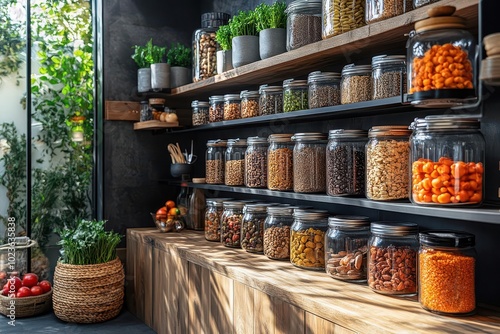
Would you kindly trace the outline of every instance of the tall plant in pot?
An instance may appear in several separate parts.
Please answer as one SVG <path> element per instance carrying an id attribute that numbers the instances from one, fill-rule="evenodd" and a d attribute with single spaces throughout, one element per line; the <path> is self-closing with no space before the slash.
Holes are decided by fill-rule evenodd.
<path id="1" fill-rule="evenodd" d="M 254 11 L 257 25 L 257 29 L 259 33 L 259 50 L 260 58 L 264 59 L 286 52 L 286 29 L 287 15 L 285 11 L 287 6 L 285 2 L 275 2 L 274 4 L 270 5 L 262 3 L 257 6 Z"/>
<path id="2" fill-rule="evenodd" d="M 259 49 L 259 39 L 254 11 L 241 11 L 229 20 L 229 24 L 232 36 L 232 63 L 234 68 L 260 60 Z"/>
<path id="3" fill-rule="evenodd" d="M 138 67 L 137 78 L 138 88 L 138 92 L 146 92 L 151 90 L 151 71 L 150 64 L 147 58 L 147 47 L 145 46 L 136 45 L 132 47 L 134 51 L 131 57 L 135 62 Z"/>
<path id="4" fill-rule="evenodd" d="M 144 66 L 148 66 L 150 69 L 150 89 L 144 90 L 146 88 L 146 84 L 137 90 L 140 92 L 145 92 L 151 89 L 157 91 L 170 88 L 170 65 L 165 62 L 166 51 L 166 47 L 153 44 L 153 40 L 151 39 L 143 46 L 134 46 L 134 53 L 132 57 L 139 67 Z M 139 80 L 139 84 L 143 83 Z"/>
<path id="5" fill-rule="evenodd" d="M 190 83 L 192 77 L 191 73 L 192 61 L 191 49 L 184 45 L 179 43 L 171 46 L 171 47 L 167 52 L 167 62 L 170 66 L 171 80 L 171 87 L 173 88 L 181 86 Z"/>
<path id="6" fill-rule="evenodd" d="M 216 55 L 217 63 L 217 73 L 219 74 L 229 70 L 233 69 L 232 60 L 232 38 L 233 38 L 230 27 L 229 25 L 221 25 L 216 32 L 216 40 L 219 45 L 221 49 L 217 51 Z"/>

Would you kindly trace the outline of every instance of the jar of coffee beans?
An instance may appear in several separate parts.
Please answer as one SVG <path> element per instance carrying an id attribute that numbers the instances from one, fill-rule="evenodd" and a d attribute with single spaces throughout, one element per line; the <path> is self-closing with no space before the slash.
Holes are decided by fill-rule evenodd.
<path id="1" fill-rule="evenodd" d="M 207 184 L 224 184 L 225 176 L 224 177 L 225 161 L 225 150 L 227 145 L 227 141 L 218 139 L 216 140 L 210 140 L 207 142 L 206 159 L 206 176 L 205 174 Z"/>
<path id="2" fill-rule="evenodd" d="M 293 50 L 305 45 L 319 41 L 322 39 L 322 20 L 321 16 L 322 12 L 322 0 L 295 0 L 288 5 L 286 9 L 287 19 L 287 24 L 286 47 L 287 51 Z"/>
<path id="3" fill-rule="evenodd" d="M 245 154 L 247 143 L 245 139 L 228 139 L 227 144 L 227 148 L 225 154 L 225 185 L 232 186 L 239 186 L 244 184 L 245 168 Z"/>
<path id="4" fill-rule="evenodd" d="M 267 187 L 267 156 L 268 142 L 266 137 L 247 137 L 247 148 L 245 154 L 245 186 L 253 188 L 263 188 Z"/>
<path id="5" fill-rule="evenodd" d="M 372 58 L 372 64 L 373 100 L 392 97 L 401 95 L 406 92 L 406 56 L 402 55 L 381 55 Z"/>
<path id="6" fill-rule="evenodd" d="M 340 104 L 340 85 L 341 77 L 340 73 L 315 71 L 308 75 L 308 105 L 309 109 L 338 105 Z"/>
<path id="7" fill-rule="evenodd" d="M 254 117 L 259 115 L 259 91 L 251 91 L 245 90 L 240 93 L 241 103 L 240 110 L 241 108 L 241 118 L 247 118 Z"/>
<path id="8" fill-rule="evenodd" d="M 208 124 L 209 116 L 209 104 L 208 102 L 195 100 L 196 101 L 192 101 L 191 105 L 192 109 L 192 124 L 193 126 L 197 126 L 201 125 Z"/>
<path id="9" fill-rule="evenodd" d="M 259 95 L 260 93 L 259 102 L 259 116 L 275 114 L 283 112 L 283 86 L 268 86 L 267 84 L 259 86 Z"/>
<path id="10" fill-rule="evenodd" d="M 358 65 L 351 64 L 344 66 L 342 71 L 341 88 L 341 104 L 347 104 L 371 100 L 372 96 L 372 78 L 371 80 L 372 69 L 370 65 Z"/>
<path id="11" fill-rule="evenodd" d="M 209 97 L 209 123 L 217 122 L 225 120 L 224 119 L 224 96 L 220 95 L 216 95 Z"/>
<path id="12" fill-rule="evenodd" d="M 286 79 L 283 83 L 283 112 L 289 112 L 299 110 L 304 110 L 308 109 L 308 85 L 306 80 Z"/>
<path id="13" fill-rule="evenodd" d="M 220 242 L 221 240 L 220 231 L 221 221 L 223 210 L 223 202 L 231 200 L 230 198 L 210 198 L 206 199 L 205 222 L 204 226 L 205 234 L 205 239 L 209 241 L 215 241 Z"/>
<path id="14" fill-rule="evenodd" d="M 366 7 L 365 11 L 366 15 L 366 23 L 368 24 L 379 21 L 387 19 L 392 17 L 397 16 L 410 11 L 413 9 L 413 0 L 366 0 Z"/>
<path id="15" fill-rule="evenodd" d="M 298 133 L 291 137 L 295 143 L 293 153 L 293 188 L 294 192 L 305 193 L 312 193 L 325 192 L 326 188 L 326 150 L 327 138 L 325 134 L 321 133 Z"/>
<path id="16" fill-rule="evenodd" d="M 269 145 L 267 156 L 268 169 L 267 173 L 268 185 L 268 189 L 272 190 L 287 191 L 293 190 L 293 150 L 294 144 L 291 139 L 292 134 L 273 134 L 268 137 Z"/>
<path id="17" fill-rule="evenodd" d="M 241 117 L 241 99 L 239 94 L 228 94 L 224 95 L 224 121 L 231 120 L 240 119 Z"/>
<path id="18" fill-rule="evenodd" d="M 290 253 L 290 236 L 291 226 L 293 223 L 293 207 L 277 206 L 271 206 L 267 208 L 267 216 L 264 225 L 264 245 L 263 252 L 268 258 L 278 260 L 288 260 Z"/>
<path id="19" fill-rule="evenodd" d="M 264 223 L 266 219 L 267 215 L 267 209 L 268 205 L 262 204 L 256 203 L 258 204 L 249 204 L 245 205 L 245 211 L 242 222 L 241 231 L 241 247 L 249 252 L 259 253 L 263 253 L 263 241 Z"/>
<path id="20" fill-rule="evenodd" d="M 243 216 L 243 211 L 244 203 L 237 201 L 224 201 L 223 204 L 223 211 L 221 221 L 221 241 L 224 246 L 237 248 L 241 247 L 240 241 L 241 231 L 241 227 Z"/>

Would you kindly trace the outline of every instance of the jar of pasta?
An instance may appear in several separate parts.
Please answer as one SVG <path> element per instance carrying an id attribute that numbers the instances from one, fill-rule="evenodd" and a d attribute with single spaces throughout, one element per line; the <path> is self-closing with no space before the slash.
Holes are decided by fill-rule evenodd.
<path id="1" fill-rule="evenodd" d="M 324 39 L 329 38 L 365 25 L 365 6 L 366 0 L 322 0 L 322 38 Z"/>

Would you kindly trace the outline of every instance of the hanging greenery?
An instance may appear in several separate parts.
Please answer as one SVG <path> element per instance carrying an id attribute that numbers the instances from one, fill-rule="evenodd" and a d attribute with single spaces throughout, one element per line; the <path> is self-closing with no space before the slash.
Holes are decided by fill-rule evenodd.
<path id="1" fill-rule="evenodd" d="M 12 0 L 0 0 L 0 82 L 2 78 L 13 73 L 18 73 L 19 69 L 25 58 L 25 45 L 26 41 L 23 33 L 25 30 L 22 22 L 16 22 L 12 17 L 10 11 L 16 3 L 18 1 Z"/>

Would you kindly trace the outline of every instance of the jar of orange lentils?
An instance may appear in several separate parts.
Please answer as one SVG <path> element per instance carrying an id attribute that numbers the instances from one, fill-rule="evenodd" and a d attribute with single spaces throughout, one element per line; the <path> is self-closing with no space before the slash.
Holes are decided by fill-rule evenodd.
<path id="1" fill-rule="evenodd" d="M 463 18 L 453 15 L 456 7 L 450 6 L 429 8 L 428 13 L 430 17 L 415 23 L 415 30 L 410 33 L 407 45 L 407 73 L 408 101 L 413 105 L 425 107 L 449 107 L 470 104 L 477 101 L 477 79 L 475 62 L 476 54 L 476 43 L 472 34 L 465 29 L 466 22 Z"/>
<path id="2" fill-rule="evenodd" d="M 484 188 L 484 170 L 485 142 L 480 130 L 480 124 L 478 119 L 446 115 L 448 116 L 428 116 L 424 118 L 416 118 L 411 127 L 413 132 L 410 138 L 411 160 L 411 191 L 410 198 L 413 203 L 420 205 L 456 206 L 465 205 L 479 205 L 483 202 Z"/>

